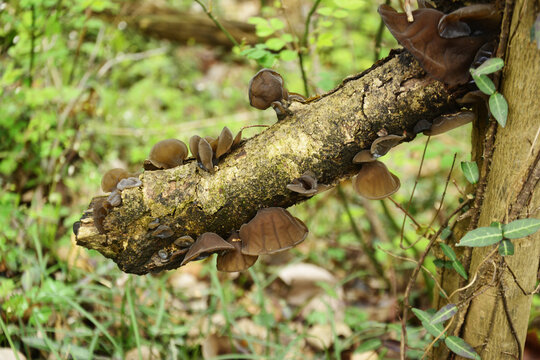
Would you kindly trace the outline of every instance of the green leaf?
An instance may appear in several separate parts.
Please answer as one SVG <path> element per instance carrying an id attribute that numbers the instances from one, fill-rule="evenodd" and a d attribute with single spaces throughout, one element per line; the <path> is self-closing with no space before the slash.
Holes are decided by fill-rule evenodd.
<path id="1" fill-rule="evenodd" d="M 285 46 L 286 43 L 280 38 L 272 38 L 270 39 L 269 39 L 265 42 L 267 46 L 270 50 L 274 50 L 277 51 L 281 49 Z"/>
<path id="2" fill-rule="evenodd" d="M 297 55 L 297 54 L 295 51 L 286 49 L 280 52 L 279 55 L 280 59 L 284 61 L 291 61 L 296 59 Z"/>
<path id="3" fill-rule="evenodd" d="M 473 78 L 478 88 L 484 93 L 488 95 L 492 95 L 496 91 L 495 86 L 491 80 L 491 79 L 484 75 L 477 76 L 473 75 Z"/>
<path id="4" fill-rule="evenodd" d="M 475 75 L 477 76 L 481 75 L 485 75 L 493 73 L 503 68 L 504 64 L 504 61 L 500 58 L 490 58 L 477 68 L 472 70 L 471 72 Z"/>
<path id="5" fill-rule="evenodd" d="M 506 100 L 502 94 L 496 92 L 490 96 L 489 101 L 489 107 L 492 114 L 500 125 L 500 126 L 505 127 L 507 121 L 508 111 L 508 104 Z"/>
<path id="6" fill-rule="evenodd" d="M 513 243 L 509 240 L 508 239 L 504 239 L 499 246 L 499 248 L 498 250 L 500 255 L 503 256 L 509 256 L 514 255 L 514 247 Z"/>
<path id="7" fill-rule="evenodd" d="M 280 30 L 284 28 L 285 26 L 284 22 L 281 20 L 277 18 L 274 18 L 270 19 L 270 26 L 275 30 Z"/>
<path id="8" fill-rule="evenodd" d="M 533 234 L 540 229 L 540 219 L 529 218 L 527 219 L 521 219 L 513 221 L 507 224 L 503 225 L 503 234 L 504 238 L 511 239 L 516 239 L 528 236 Z"/>
<path id="9" fill-rule="evenodd" d="M 329 16 L 333 13 L 333 9 L 329 7 L 321 7 L 317 9 L 317 13 L 324 16 Z"/>
<path id="10" fill-rule="evenodd" d="M 440 259 L 436 259 L 432 261 L 434 262 L 433 263 L 436 267 L 441 268 L 448 268 L 448 269 L 452 268 L 452 261 L 447 261 Z"/>
<path id="11" fill-rule="evenodd" d="M 422 310 L 416 308 L 412 308 L 412 312 L 416 315 L 418 319 L 420 319 L 425 330 L 434 337 L 438 337 L 442 333 L 441 338 L 443 339 L 447 336 L 442 332 L 444 332 L 444 328 L 442 324 L 431 324 L 430 322 L 432 317 L 426 312 Z"/>
<path id="12" fill-rule="evenodd" d="M 441 308 L 432 318 L 430 322 L 433 325 L 444 322 L 452 317 L 457 313 L 458 309 L 456 305 L 452 303 L 450 303 Z"/>
<path id="13" fill-rule="evenodd" d="M 447 228 L 443 229 L 440 235 L 440 237 L 442 240 L 446 240 L 447 239 L 451 236 L 452 232 L 452 231 L 449 227 L 445 227 Z"/>
<path id="14" fill-rule="evenodd" d="M 456 246 L 482 247 L 492 245 L 502 240 L 503 239 L 502 232 L 500 229 L 492 227 L 482 227 L 471 231 L 466 234 Z"/>
<path id="15" fill-rule="evenodd" d="M 348 10 L 356 10 L 360 8 L 363 4 L 363 2 L 361 1 L 340 0 L 334 0 L 335 4 L 338 6 Z"/>
<path id="16" fill-rule="evenodd" d="M 476 353 L 474 349 L 462 339 L 458 337 L 454 336 L 449 336 L 445 339 L 445 343 L 450 350 L 456 354 L 460 356 L 465 358 L 472 359 L 481 360 L 480 356 Z"/>
<path id="17" fill-rule="evenodd" d="M 453 263 L 452 261 L 452 266 L 456 272 L 466 280 L 468 279 L 468 275 L 460 261 L 454 261 Z"/>
<path id="18" fill-rule="evenodd" d="M 440 246 L 444 254 L 452 261 L 456 261 L 457 259 L 457 257 L 455 253 L 451 247 L 444 243 L 441 243 Z"/>
<path id="19" fill-rule="evenodd" d="M 374 339 L 369 339 L 363 342 L 355 349 L 354 353 L 358 354 L 374 350 L 379 348 L 382 344 L 381 340 L 376 338 L 372 338 Z"/>
<path id="20" fill-rule="evenodd" d="M 471 184 L 475 184 L 478 182 L 479 178 L 479 171 L 476 162 L 461 162 L 461 168 L 466 178 Z"/>

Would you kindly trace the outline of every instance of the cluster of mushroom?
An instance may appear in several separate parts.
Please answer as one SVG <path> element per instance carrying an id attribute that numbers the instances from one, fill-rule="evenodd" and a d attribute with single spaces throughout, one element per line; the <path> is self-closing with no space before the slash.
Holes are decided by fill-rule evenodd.
<path id="1" fill-rule="evenodd" d="M 253 107 L 262 110 L 272 107 L 276 113 L 279 121 L 292 114 L 289 108 L 292 101 L 304 102 L 306 101 L 305 97 L 299 94 L 290 92 L 284 87 L 284 82 L 282 76 L 274 70 L 265 68 L 257 72 L 250 81 L 248 93 L 250 104 Z"/>
<path id="2" fill-rule="evenodd" d="M 185 253 L 181 266 L 195 260 L 203 259 L 214 253 L 218 253 L 217 262 L 217 270 L 227 272 L 235 272 L 245 270 L 253 265 L 260 255 L 271 254 L 287 250 L 301 243 L 307 236 L 308 230 L 304 223 L 299 219 L 291 215 L 287 210 L 277 207 L 259 209 L 254 218 L 241 226 L 239 232 L 233 232 L 227 240 L 212 232 L 204 233 L 194 241 L 188 235 L 176 240 L 175 245 L 182 247 L 186 242 L 193 243 Z M 159 254 L 162 260 L 170 259 L 169 254 Z"/>
<path id="3" fill-rule="evenodd" d="M 357 175 L 353 179 L 353 187 L 358 194 L 368 199 L 383 199 L 395 193 L 400 187 L 400 180 L 393 174 L 392 174 L 382 162 L 376 159 L 383 156 L 392 148 L 401 142 L 406 137 L 399 135 L 383 135 L 376 139 L 372 144 L 369 150 L 363 150 L 356 154 L 353 159 L 353 163 L 358 163 L 363 165 Z"/>
<path id="4" fill-rule="evenodd" d="M 428 7 L 420 8 L 412 12 L 413 19 L 411 23 L 405 13 L 397 13 L 392 7 L 382 4 L 378 10 L 384 22 L 396 40 L 416 58 L 422 67 L 430 76 L 451 86 L 466 84 L 470 79 L 469 68 L 480 57 L 485 57 L 487 48 L 494 48 L 491 42 L 495 39 L 498 32 L 501 15 L 492 4 L 483 4 L 473 5 L 461 8 L 449 14 L 445 14 L 437 10 Z M 427 3 L 419 2 L 419 5 L 427 6 Z"/>
<path id="5" fill-rule="evenodd" d="M 127 188 L 138 187 L 142 185 L 142 183 L 138 177 L 138 174 L 132 174 L 121 168 L 115 168 L 106 172 L 103 177 L 101 183 L 101 187 L 104 192 L 110 193 L 107 199 L 103 199 L 94 206 L 93 212 L 94 224 L 100 233 L 104 233 L 105 231 L 103 224 L 105 218 L 112 209 L 114 207 L 120 206 L 122 202 L 121 192 Z"/>

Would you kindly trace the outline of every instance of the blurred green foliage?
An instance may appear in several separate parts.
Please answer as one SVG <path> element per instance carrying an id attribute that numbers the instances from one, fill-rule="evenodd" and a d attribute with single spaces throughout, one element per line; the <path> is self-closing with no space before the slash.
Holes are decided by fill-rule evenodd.
<path id="1" fill-rule="evenodd" d="M 224 125 L 235 132 L 245 125 L 274 122 L 274 114 L 249 109 L 246 85 L 259 66 L 276 67 L 283 75 L 290 91 L 302 92 L 303 84 L 298 65 L 298 50 L 304 54 L 310 92 L 316 93 L 334 88 L 344 77 L 364 70 L 373 64 L 376 31 L 380 23 L 375 1 L 322 0 L 313 16 L 307 43 L 300 48 L 303 23 L 290 25 L 282 3 L 271 3 L 249 20 L 264 39 L 253 47 L 244 46 L 231 52 L 196 45 L 184 46 L 143 36 L 120 21 L 108 23 L 97 14 L 104 11 L 120 12 L 121 2 L 106 0 L 20 0 L 0 3 L 0 320 L 5 331 L 0 335 L 0 348 L 12 344 L 28 357 L 123 358 L 127 350 L 151 344 L 164 358 L 197 359 L 201 357 L 200 342 L 210 333 L 209 321 L 220 314 L 226 321 L 218 332 L 253 345 L 250 335 L 233 335 L 234 325 L 239 318 L 251 317 L 253 322 L 271 331 L 264 344 L 266 358 L 284 358 L 286 354 L 301 357 L 306 331 L 290 325 L 296 321 L 335 325 L 335 319 L 326 311 L 314 312 L 305 319 L 283 302 L 281 319 L 269 310 L 272 304 L 268 296 L 280 267 L 263 260 L 250 271 L 233 278 L 216 273 L 213 260 L 204 264 L 200 275 L 205 282 L 200 291 L 205 302 L 197 309 L 195 300 L 173 285 L 178 272 L 139 277 L 124 274 L 102 255 L 74 247 L 71 227 L 94 196 L 99 194 L 100 175 L 113 166 L 141 172 L 141 165 L 155 141 L 174 137 L 186 142 L 192 134 L 216 135 Z M 343 280 L 345 291 L 363 289 L 381 297 L 385 293 L 361 251 L 349 218 L 331 190 L 292 209 L 296 216 L 305 219 L 311 234 L 306 244 L 293 251 L 289 262 L 311 262 L 327 269 Z M 389 239 L 380 238 L 366 214 L 364 205 L 344 183 L 352 214 L 363 237 L 375 247 L 377 260 L 397 276 L 397 287 L 407 279 L 412 263 L 397 261 L 381 249 L 413 257 L 426 241 L 406 251 L 399 250 L 401 215 L 389 201 L 371 203 Z M 466 129 L 458 129 L 459 137 L 431 141 L 426 157 L 424 170 L 409 210 L 426 228 L 429 224 L 456 151 L 460 160 L 467 160 Z M 398 324 L 368 321 L 369 314 L 350 298 L 345 305 L 345 321 L 354 334 L 344 340 L 333 330 L 334 347 L 317 358 L 334 358 L 354 343 L 358 351 L 377 350 L 384 359 L 383 337 L 397 338 Z M 394 197 L 398 203 L 407 204 L 425 142 L 421 138 L 387 155 L 387 164 L 401 179 L 403 187 Z M 430 338 L 418 328 L 409 329 L 411 352 L 421 349 Z M 182 10 L 194 10 L 198 7 L 188 0 L 169 0 L 166 4 Z M 388 33 L 383 34 L 381 57 L 397 44 Z M 451 189 L 444 206 L 451 209 L 458 203 L 459 191 Z M 213 11 L 225 19 L 228 9 L 215 0 Z M 419 237 L 414 227 L 406 226 L 404 236 L 414 241 Z M 412 293 L 415 300 L 425 301 L 428 292 L 424 289 Z M 296 340 L 288 345 L 281 343 L 281 335 L 293 335 Z M 244 132 L 249 137 L 259 130 L 248 129 Z M 325 287 L 324 292 L 333 297 L 333 288 Z M 457 185 L 466 186 L 462 176 Z M 255 312 L 244 304 L 254 304 Z"/>

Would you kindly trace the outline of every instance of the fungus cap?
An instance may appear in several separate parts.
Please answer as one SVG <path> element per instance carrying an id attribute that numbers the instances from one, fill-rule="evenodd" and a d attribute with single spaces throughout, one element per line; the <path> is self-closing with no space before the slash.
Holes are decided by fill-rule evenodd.
<path id="1" fill-rule="evenodd" d="M 243 271 L 254 265 L 258 258 L 258 256 L 248 255 L 242 254 L 241 249 L 241 241 L 237 233 L 233 233 L 228 239 L 227 241 L 234 246 L 235 250 L 226 251 L 222 253 L 217 256 L 217 270 L 225 272 L 234 272 Z"/>
<path id="2" fill-rule="evenodd" d="M 353 163 L 358 163 L 371 162 L 376 160 L 378 158 L 374 156 L 370 150 L 362 150 L 356 154 L 353 159 Z"/>
<path id="3" fill-rule="evenodd" d="M 218 235 L 214 233 L 210 232 L 206 232 L 199 237 L 197 239 L 191 246 L 185 256 L 180 266 L 182 266 L 204 254 L 209 254 L 220 251 L 225 250 L 233 250 L 236 248 Z"/>
<path id="4" fill-rule="evenodd" d="M 165 169 L 170 169 L 182 165 L 188 154 L 188 149 L 185 143 L 176 139 L 166 139 L 155 144 L 150 151 L 149 160 L 152 164 L 158 168 Z"/>
<path id="5" fill-rule="evenodd" d="M 302 242 L 306 237 L 308 233 L 308 229 L 302 221 L 292 216 L 287 210 L 277 207 L 272 207 L 259 210 L 254 218 L 247 223 L 242 225 L 240 229 L 240 237 L 242 241 L 242 253 L 248 255 L 255 255 L 270 254 L 289 249 Z"/>
<path id="6" fill-rule="evenodd" d="M 288 97 L 287 91 L 284 87 L 283 79 L 280 74 L 273 70 L 265 68 L 257 72 L 250 81 L 248 94 L 251 106 L 261 110 L 264 110 L 271 106 L 273 102 L 278 101 L 278 102 Z"/>
<path id="7" fill-rule="evenodd" d="M 434 120 L 432 125 L 430 129 L 423 131 L 424 135 L 432 136 L 441 134 L 463 125 L 467 124 L 475 120 L 476 116 L 474 112 L 470 111 L 463 111 L 453 114 L 440 116 Z"/>
<path id="8" fill-rule="evenodd" d="M 370 150 L 374 157 L 380 157 L 386 154 L 392 148 L 401 142 L 405 137 L 400 135 L 388 135 L 377 138 L 372 144 Z"/>
<path id="9" fill-rule="evenodd" d="M 110 192 L 116 189 L 117 184 L 123 179 L 131 176 L 126 170 L 119 168 L 113 168 L 105 173 L 102 178 L 101 183 L 101 187 L 104 192 Z"/>
<path id="10" fill-rule="evenodd" d="M 198 147 L 198 152 L 200 160 L 200 162 L 207 171 L 212 172 L 213 172 L 213 150 L 210 144 L 206 139 L 202 138 L 199 142 Z"/>
<path id="11" fill-rule="evenodd" d="M 400 187 L 400 182 L 398 178 L 388 170 L 384 163 L 377 161 L 364 163 L 359 173 L 353 178 L 353 187 L 358 194 L 368 199 L 372 199 L 372 200 L 385 198 L 396 192 Z"/>
<path id="12" fill-rule="evenodd" d="M 233 139 L 233 135 L 231 131 L 226 127 L 224 127 L 222 131 L 217 140 L 217 147 L 215 153 L 215 157 L 219 159 L 219 158 L 225 154 L 230 150 L 234 140 Z"/>

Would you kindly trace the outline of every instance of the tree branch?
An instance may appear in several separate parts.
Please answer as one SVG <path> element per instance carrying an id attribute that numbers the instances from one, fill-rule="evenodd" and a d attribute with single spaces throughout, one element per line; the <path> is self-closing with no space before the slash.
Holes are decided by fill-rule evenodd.
<path id="1" fill-rule="evenodd" d="M 114 260 L 123 271 L 140 274 L 178 268 L 184 256 L 183 247 L 174 244 L 175 239 L 185 235 L 195 238 L 205 232 L 214 232 L 226 238 L 232 232 L 251 219 L 259 209 L 274 206 L 287 208 L 306 199 L 290 191 L 285 186 L 309 169 L 315 173 L 320 183 L 333 185 L 359 171 L 359 165 L 352 164 L 352 159 L 359 150 L 368 148 L 380 130 L 384 129 L 390 134 L 408 134 L 408 140 L 413 139 L 412 128 L 421 119 L 432 119 L 455 108 L 454 98 L 465 89 L 455 89 L 451 92 L 441 83 L 428 78 L 413 57 L 406 52 L 396 52 L 363 73 L 346 79 L 337 88 L 307 104 L 292 103 L 293 115 L 275 124 L 260 134 L 249 139 L 220 162 L 219 169 L 212 174 L 201 170 L 193 159 L 182 166 L 162 171 L 146 171 L 140 176 L 143 186 L 124 190 L 122 194 L 122 205 L 113 209 L 102 222 L 106 233 L 101 235 L 93 224 L 92 209 L 103 197 L 95 197 L 81 220 L 77 238 L 77 244 L 93 249 Z M 156 218 L 161 225 L 169 226 L 175 235 L 164 239 L 154 236 L 148 226 Z M 168 256 L 163 260 L 165 251 Z"/>

